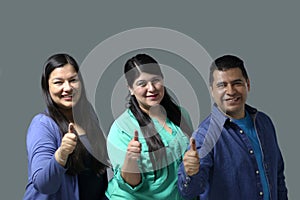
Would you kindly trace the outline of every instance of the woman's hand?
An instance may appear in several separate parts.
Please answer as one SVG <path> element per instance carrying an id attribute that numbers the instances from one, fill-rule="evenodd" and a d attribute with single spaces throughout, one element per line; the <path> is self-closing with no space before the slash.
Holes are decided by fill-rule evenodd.
<path id="1" fill-rule="evenodd" d="M 140 158 L 141 148 L 141 144 L 138 139 L 138 133 L 135 129 L 134 136 L 134 138 L 129 142 L 127 150 L 127 159 L 129 159 L 131 161 L 135 161 L 139 159 Z"/>
<path id="2" fill-rule="evenodd" d="M 73 152 L 76 146 L 77 142 L 77 136 L 75 133 L 74 124 L 72 123 L 70 123 L 68 128 L 68 132 L 63 136 L 62 141 L 60 146 L 55 153 L 55 158 L 57 162 L 63 166 L 65 166 L 66 163 L 69 155 Z"/>
<path id="3" fill-rule="evenodd" d="M 126 182 L 133 187 L 138 185 L 141 181 L 141 176 L 137 162 L 137 161 L 140 157 L 141 151 L 141 144 L 138 139 L 138 133 L 135 129 L 134 136 L 134 138 L 130 141 L 127 148 L 127 152 L 122 170 L 121 176 L 122 176 L 125 182 Z"/>

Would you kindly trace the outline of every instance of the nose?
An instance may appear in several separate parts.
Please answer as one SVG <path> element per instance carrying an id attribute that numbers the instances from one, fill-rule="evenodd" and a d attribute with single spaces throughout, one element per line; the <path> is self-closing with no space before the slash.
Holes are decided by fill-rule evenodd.
<path id="1" fill-rule="evenodd" d="M 229 95 L 234 95 L 236 91 L 234 86 L 230 84 L 228 84 L 227 87 L 226 93 Z"/>
<path id="2" fill-rule="evenodd" d="M 63 86 L 63 90 L 66 92 L 73 90 L 72 89 L 72 88 L 69 82 L 67 81 L 66 81 Z"/>
<path id="3" fill-rule="evenodd" d="M 148 83 L 148 91 L 154 91 L 155 89 L 155 88 L 152 82 L 150 80 Z"/>

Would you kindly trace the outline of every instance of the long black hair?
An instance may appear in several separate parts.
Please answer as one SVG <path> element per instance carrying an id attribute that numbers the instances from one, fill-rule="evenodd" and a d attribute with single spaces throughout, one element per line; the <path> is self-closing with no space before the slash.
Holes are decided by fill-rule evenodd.
<path id="1" fill-rule="evenodd" d="M 86 135 L 91 146 L 92 147 L 90 151 L 91 158 L 92 168 L 97 174 L 104 174 L 108 165 L 108 160 L 106 144 L 106 140 L 99 126 L 95 111 L 86 96 L 83 80 L 79 70 L 79 67 L 77 63 L 74 58 L 67 54 L 61 53 L 50 56 L 45 62 L 41 80 L 41 85 L 44 98 L 46 103 L 47 109 L 45 114 L 52 118 L 57 124 L 63 137 L 66 132 L 68 132 L 68 125 L 70 122 L 67 118 L 61 111 L 59 107 L 53 100 L 49 92 L 49 83 L 48 83 L 50 75 L 54 69 L 62 67 L 68 64 L 72 65 L 77 73 L 79 80 L 81 84 L 81 94 L 80 98 L 76 104 L 72 109 L 73 117 L 75 122 L 79 125 L 86 131 Z M 68 168 L 67 173 L 71 175 L 75 175 L 84 169 L 84 158 L 89 155 L 87 150 L 80 140 L 77 140 L 77 144 L 72 154 L 69 155 L 67 164 Z"/>
<path id="2" fill-rule="evenodd" d="M 129 108 L 137 120 L 147 144 L 149 151 L 149 155 L 155 174 L 160 167 L 160 163 L 162 163 L 164 158 L 166 160 L 166 154 L 163 142 L 161 136 L 157 132 L 153 123 L 149 115 L 142 110 L 139 105 L 135 96 L 130 94 L 129 101 Z M 131 89 L 135 80 L 140 76 L 141 72 L 145 72 L 147 73 L 161 76 L 163 78 L 162 72 L 158 63 L 155 59 L 150 56 L 146 54 L 138 54 L 130 59 L 125 63 L 124 72 L 127 83 Z M 165 110 L 167 115 L 167 118 L 180 128 L 184 133 L 188 137 L 190 137 L 192 132 L 191 127 L 189 127 L 186 120 L 182 116 L 180 108 L 167 92 L 166 87 L 165 89 L 164 96 L 160 104 Z"/>

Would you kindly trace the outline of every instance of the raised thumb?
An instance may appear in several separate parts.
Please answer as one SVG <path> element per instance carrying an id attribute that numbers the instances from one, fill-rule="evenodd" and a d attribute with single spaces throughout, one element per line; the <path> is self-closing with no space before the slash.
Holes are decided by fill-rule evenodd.
<path id="1" fill-rule="evenodd" d="M 194 151 L 196 151 L 196 144 L 195 139 L 191 137 L 190 140 L 190 149 Z"/>
<path id="2" fill-rule="evenodd" d="M 134 141 L 139 141 L 138 136 L 138 131 L 136 129 L 134 132 Z"/>

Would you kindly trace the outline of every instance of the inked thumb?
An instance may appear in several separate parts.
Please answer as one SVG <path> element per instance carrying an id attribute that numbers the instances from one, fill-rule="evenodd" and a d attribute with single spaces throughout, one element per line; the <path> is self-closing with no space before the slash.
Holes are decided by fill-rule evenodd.
<path id="1" fill-rule="evenodd" d="M 74 133 L 75 134 L 74 124 L 73 123 L 69 123 L 68 130 L 69 133 Z"/>
<path id="2" fill-rule="evenodd" d="M 196 144 L 195 139 L 191 137 L 190 140 L 190 149 L 194 151 L 196 151 Z"/>
<path id="3" fill-rule="evenodd" d="M 138 138 L 138 131 L 136 129 L 134 132 L 134 141 L 139 141 Z"/>

